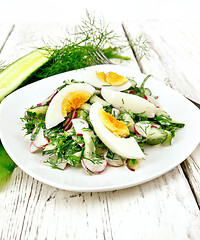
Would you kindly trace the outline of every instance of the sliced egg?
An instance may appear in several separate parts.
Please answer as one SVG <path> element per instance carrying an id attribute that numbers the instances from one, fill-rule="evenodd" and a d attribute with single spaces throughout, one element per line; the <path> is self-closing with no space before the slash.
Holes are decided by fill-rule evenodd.
<path id="1" fill-rule="evenodd" d="M 157 109 L 154 104 L 151 103 L 145 99 L 140 97 L 139 96 L 126 93 L 124 93 L 112 90 L 106 87 L 101 89 L 101 94 L 104 99 L 109 103 L 113 105 L 113 107 L 117 108 L 122 110 L 131 111 L 132 113 L 141 114 L 150 118 L 152 118 L 154 117 L 157 110 Z"/>
<path id="2" fill-rule="evenodd" d="M 136 159 L 140 159 L 144 157 L 144 155 L 138 144 L 134 138 L 133 137 L 127 138 L 123 138 L 115 135 L 113 129 L 113 127 L 110 131 L 106 126 L 105 121 L 106 123 L 107 119 L 103 119 L 102 112 L 102 105 L 97 102 L 93 104 L 92 105 L 90 109 L 90 120 L 94 128 L 94 130 L 97 135 L 106 146 L 113 152 L 125 158 Z"/>
<path id="3" fill-rule="evenodd" d="M 94 94 L 95 90 L 93 87 L 87 84 L 83 83 L 78 83 L 76 84 L 68 85 L 57 93 L 52 100 L 47 110 L 45 120 L 46 128 L 49 129 L 55 126 L 64 121 L 67 114 L 73 110 L 78 108 L 83 104 L 88 101 L 89 98 Z"/>
<path id="4" fill-rule="evenodd" d="M 102 107 L 99 111 L 99 115 L 100 119 L 106 128 L 116 136 L 121 137 L 126 137 L 130 134 L 128 129 L 126 125 L 121 121 L 118 120 L 110 114 L 104 111 Z"/>
<path id="5" fill-rule="evenodd" d="M 127 89 L 131 87 L 132 83 L 128 81 L 129 80 L 125 77 L 113 72 L 108 72 L 107 74 L 104 72 L 99 72 L 95 70 L 89 70 L 83 73 L 83 81 L 90 84 L 95 87 L 100 88 L 104 87 L 102 86 L 107 86 L 112 89 L 118 91 L 122 91 Z"/>

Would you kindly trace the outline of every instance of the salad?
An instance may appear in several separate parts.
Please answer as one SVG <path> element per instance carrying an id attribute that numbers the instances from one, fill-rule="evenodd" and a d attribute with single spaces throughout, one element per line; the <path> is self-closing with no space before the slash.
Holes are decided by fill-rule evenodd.
<path id="1" fill-rule="evenodd" d="M 30 153 L 40 152 L 48 157 L 43 162 L 54 168 L 63 170 L 69 165 L 73 167 L 82 167 L 90 174 L 98 174 L 103 172 L 108 165 L 116 167 L 127 166 L 130 170 L 134 171 L 140 161 L 145 158 L 145 145 L 155 145 L 170 146 L 177 130 L 184 127 L 184 124 L 174 121 L 167 112 L 163 110 L 159 102 L 159 97 L 152 94 L 151 90 L 145 87 L 145 82 L 149 79 L 150 75 L 145 78 L 139 87 L 137 83 L 133 78 L 122 76 L 116 72 L 100 72 L 93 70 L 85 70 L 80 78 L 63 81 L 63 85 L 57 88 L 52 95 L 42 102 L 29 108 L 21 119 L 24 124 L 25 135 L 30 135 Z"/>

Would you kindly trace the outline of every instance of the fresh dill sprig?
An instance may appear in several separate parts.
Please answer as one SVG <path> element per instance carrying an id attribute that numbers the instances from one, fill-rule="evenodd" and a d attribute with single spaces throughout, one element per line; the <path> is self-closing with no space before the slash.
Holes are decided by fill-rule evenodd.
<path id="1" fill-rule="evenodd" d="M 87 10 L 86 14 L 86 18 L 81 21 L 83 22 L 76 27 L 76 32 L 70 33 L 66 33 L 66 38 L 57 45 L 51 46 L 46 43 L 43 49 L 47 49 L 47 54 L 49 61 L 41 67 L 34 73 L 30 77 L 27 82 L 33 82 L 50 76 L 69 71 L 87 67 L 95 64 L 94 60 L 90 55 L 97 50 L 100 50 L 108 59 L 117 58 L 123 60 L 130 60 L 130 58 L 122 55 L 123 51 L 129 47 L 130 47 L 127 41 L 124 36 L 120 36 L 116 34 L 114 30 L 111 29 L 110 25 L 105 23 L 103 19 L 99 18 L 94 14 L 90 14 Z M 139 39 L 132 42 L 139 47 Z M 144 45 L 143 47 L 144 48 L 140 47 L 140 51 L 142 54 L 142 49 L 146 49 Z M 143 54 L 146 55 L 145 51 Z"/>
<path id="2" fill-rule="evenodd" d="M 2 61 L 0 61 L 0 72 L 4 70 L 7 66 L 8 65 L 4 65 L 6 64 Z"/>
<path id="3" fill-rule="evenodd" d="M 138 59 L 139 60 L 140 60 L 144 57 L 146 57 L 148 59 L 150 58 L 150 54 L 149 52 L 150 50 L 148 45 L 148 41 L 144 38 L 142 34 L 134 38 L 130 39 L 129 38 L 129 43 L 130 47 L 132 47 L 133 48 Z"/>

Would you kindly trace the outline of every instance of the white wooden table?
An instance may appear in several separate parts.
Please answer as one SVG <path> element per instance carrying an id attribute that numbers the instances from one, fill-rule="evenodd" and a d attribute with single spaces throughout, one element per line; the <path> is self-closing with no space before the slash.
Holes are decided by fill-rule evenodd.
<path id="1" fill-rule="evenodd" d="M 46 185 L 32 178 L 18 168 L 16 168 L 10 179 L 7 180 L 6 184 L 0 187 L 0 240 L 29 239 L 49 240 L 58 239 L 92 239 L 111 239 L 115 240 L 130 239 L 157 239 L 161 240 L 170 239 L 177 240 L 200 239 L 200 144 L 193 153 L 179 166 L 162 176 L 154 180 L 135 187 L 116 191 L 96 193 L 79 193 L 60 190 Z M 170 21 L 149 21 L 147 22 L 124 22 L 124 26 L 132 37 L 136 36 L 141 33 L 149 43 L 150 51 L 150 60 L 144 59 L 138 63 L 135 59 L 131 51 L 126 53 L 135 60 L 123 64 L 147 74 L 151 74 L 157 79 L 169 85 L 191 99 L 200 102 L 200 22 Z M 0 59 L 10 63 L 18 58 L 31 51 L 33 46 L 42 46 L 42 39 L 51 38 L 55 39 L 64 37 L 67 29 L 67 24 L 60 24 L 0 24 Z M 123 32 L 121 25 L 114 25 L 118 32 Z"/>

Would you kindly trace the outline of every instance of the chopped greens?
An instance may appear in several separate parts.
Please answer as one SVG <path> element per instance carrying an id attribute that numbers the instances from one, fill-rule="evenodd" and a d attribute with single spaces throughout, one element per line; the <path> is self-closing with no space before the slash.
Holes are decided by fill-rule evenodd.
<path id="1" fill-rule="evenodd" d="M 100 94 L 92 96 L 93 100 L 91 101 L 90 99 L 79 108 L 72 110 L 67 116 L 65 121 L 60 123 L 56 126 L 46 130 L 45 119 L 45 115 L 38 110 L 38 105 L 32 107 L 26 111 L 24 117 L 21 119 L 24 124 L 23 130 L 25 131 L 25 135 L 31 135 L 30 138 L 33 144 L 41 128 L 43 131 L 44 138 L 48 139 L 48 143 L 40 149 L 43 155 L 49 158 L 43 162 L 48 164 L 53 168 L 63 170 L 67 164 L 73 167 L 79 167 L 82 165 L 90 173 L 100 173 L 100 171 L 91 171 L 90 166 L 97 166 L 104 167 L 106 159 L 114 166 L 122 166 L 124 161 L 130 170 L 134 171 L 136 163 L 139 163 L 138 159 L 127 159 L 117 154 L 104 144 L 94 131 L 94 127 L 90 121 L 90 109 L 92 105 L 96 101 L 101 103 L 105 101 Z M 120 109 L 116 110 L 120 113 L 115 115 L 113 106 L 110 104 L 105 104 L 103 108 L 106 113 L 113 114 L 118 121 L 122 122 L 129 128 L 130 132 L 128 138 L 133 137 L 142 149 L 140 150 L 144 151 L 146 145 L 154 145 L 163 144 L 163 146 L 167 146 L 171 144 L 171 141 L 177 130 L 184 127 L 184 124 L 174 121 L 164 110 L 159 109 L 153 118 L 149 118 L 142 113 L 138 114 L 126 110 Z M 148 75 L 142 82 L 141 86 L 137 86 L 137 83 L 134 81 L 130 88 L 124 91 L 126 94 L 134 94 L 146 100 L 145 89 L 151 97 L 157 99 L 157 97 L 154 97 L 149 89 L 145 88 L 145 82 L 149 79 L 150 75 Z M 72 119 L 78 118 L 79 124 L 83 126 L 87 122 L 89 127 L 81 129 L 81 133 L 77 133 L 73 125 Z M 76 83 L 76 80 L 72 80 L 64 81 L 63 85 L 57 88 L 54 92 L 57 93 L 68 85 L 71 84 Z M 55 93 L 42 103 L 42 106 L 49 106 L 51 97 L 53 99 Z M 121 101 L 124 105 L 124 100 L 122 97 Z M 66 122 L 68 122 L 67 129 L 66 128 Z"/>

